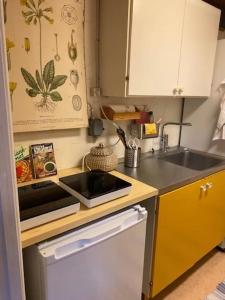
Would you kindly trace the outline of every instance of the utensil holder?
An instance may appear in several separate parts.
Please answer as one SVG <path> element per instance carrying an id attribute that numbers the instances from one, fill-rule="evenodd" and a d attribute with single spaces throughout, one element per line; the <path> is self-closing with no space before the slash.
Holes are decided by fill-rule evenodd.
<path id="1" fill-rule="evenodd" d="M 124 162 L 126 167 L 135 168 L 139 167 L 140 165 L 141 150 L 140 146 L 138 149 L 134 149 L 126 148 L 125 151 L 125 162 Z"/>

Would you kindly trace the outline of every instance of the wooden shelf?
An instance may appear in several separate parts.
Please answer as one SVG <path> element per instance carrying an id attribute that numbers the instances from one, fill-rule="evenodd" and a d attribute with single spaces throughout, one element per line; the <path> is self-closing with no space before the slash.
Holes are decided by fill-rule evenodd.
<path id="1" fill-rule="evenodd" d="M 117 113 L 112 110 L 112 108 L 105 106 L 103 106 L 103 108 L 104 112 L 108 119 L 115 121 L 120 121 L 133 120 L 137 120 L 141 118 L 141 113 L 139 112 L 125 112 Z M 105 117 L 103 113 L 101 111 L 101 117 L 105 119 Z"/>

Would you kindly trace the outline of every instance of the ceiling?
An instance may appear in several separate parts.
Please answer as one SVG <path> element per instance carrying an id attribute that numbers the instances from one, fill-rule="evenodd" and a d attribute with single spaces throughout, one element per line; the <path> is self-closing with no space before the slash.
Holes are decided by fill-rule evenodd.
<path id="1" fill-rule="evenodd" d="M 221 16 L 220 25 L 221 29 L 225 30 L 225 0 L 203 0 L 206 2 L 220 9 L 221 9 L 222 13 Z"/>

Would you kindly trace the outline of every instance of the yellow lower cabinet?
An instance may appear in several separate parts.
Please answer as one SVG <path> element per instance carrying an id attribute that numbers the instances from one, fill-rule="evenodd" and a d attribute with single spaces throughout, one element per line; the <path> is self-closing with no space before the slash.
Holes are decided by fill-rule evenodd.
<path id="1" fill-rule="evenodd" d="M 153 268 L 153 275 L 152 296 L 154 296 L 180 276 L 206 254 L 223 240 L 225 236 L 225 172 L 223 171 L 163 195 L 159 199 L 159 206 L 156 236 L 155 253 Z"/>
<path id="2" fill-rule="evenodd" d="M 216 245 L 222 241 L 225 237 L 225 171 L 221 171 L 206 178 L 206 183 L 208 186 L 206 193 L 207 198 L 209 198 L 209 201 L 207 201 L 208 205 L 209 205 L 206 210 L 207 216 L 206 214 L 207 219 L 210 224 L 209 228 L 211 228 L 211 230 L 207 233 L 213 236 L 209 239 L 214 240 L 214 241 Z M 213 211 L 213 215 L 210 211 L 211 207 Z"/>

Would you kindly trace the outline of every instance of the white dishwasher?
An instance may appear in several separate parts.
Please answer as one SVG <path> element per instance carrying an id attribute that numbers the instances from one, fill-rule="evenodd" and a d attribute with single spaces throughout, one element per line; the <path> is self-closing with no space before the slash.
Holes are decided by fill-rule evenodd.
<path id="1" fill-rule="evenodd" d="M 27 300 L 141 300 L 143 272 L 145 241 L 147 210 L 138 205 L 129 209 L 82 228 L 66 234 L 53 240 L 29 247 L 24 250 L 24 263 Z"/>

